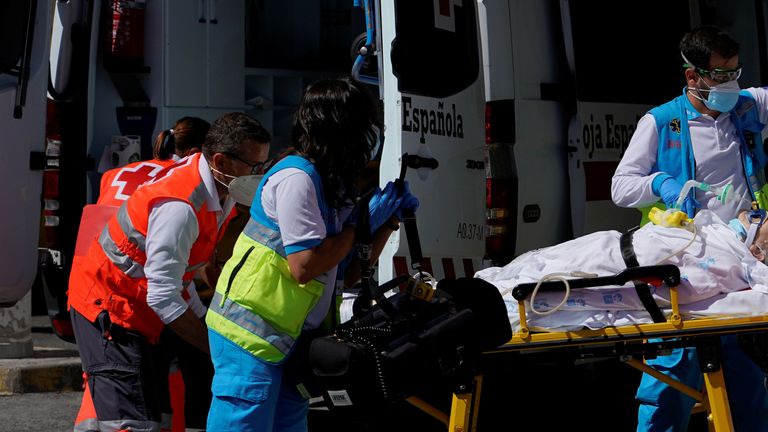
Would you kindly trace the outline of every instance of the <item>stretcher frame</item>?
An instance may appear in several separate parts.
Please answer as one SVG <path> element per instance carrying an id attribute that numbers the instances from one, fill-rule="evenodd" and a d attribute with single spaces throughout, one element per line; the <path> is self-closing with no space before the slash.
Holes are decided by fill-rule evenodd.
<path id="1" fill-rule="evenodd" d="M 629 366 L 660 380 L 697 401 L 694 411 L 706 410 L 709 432 L 734 432 L 723 372 L 721 366 L 719 336 L 733 334 L 750 335 L 765 343 L 768 338 L 768 316 L 732 317 L 716 317 L 684 319 L 679 310 L 678 287 L 680 279 L 679 269 L 673 264 L 632 268 L 608 277 L 569 280 L 571 289 L 607 285 L 622 285 L 630 281 L 648 282 L 658 286 L 662 282 L 669 287 L 672 311 L 665 322 L 601 328 L 603 329 L 554 332 L 527 326 L 525 300 L 534 289 L 535 284 L 522 284 L 513 289 L 513 295 L 518 302 L 520 328 L 514 332 L 510 341 L 494 350 L 485 352 L 484 355 L 499 355 L 529 351 L 555 351 L 576 347 L 585 357 L 615 357 Z M 483 376 L 478 372 L 471 381 L 460 386 L 453 393 L 450 414 L 444 413 L 415 396 L 408 398 L 408 402 L 445 424 L 449 432 L 465 432 L 476 431 Z M 704 384 L 704 390 L 692 388 L 657 371 L 643 362 L 641 358 L 652 358 L 679 347 L 695 347 L 699 355 Z M 540 291 L 563 291 L 564 285 L 559 281 L 541 283 Z M 648 342 L 660 338 L 662 342 Z"/>

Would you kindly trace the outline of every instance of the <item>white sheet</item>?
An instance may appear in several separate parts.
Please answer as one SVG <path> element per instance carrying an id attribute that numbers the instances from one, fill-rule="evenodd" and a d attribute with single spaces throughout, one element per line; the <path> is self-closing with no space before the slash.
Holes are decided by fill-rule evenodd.
<path id="1" fill-rule="evenodd" d="M 695 218 L 697 237 L 687 249 L 675 257 L 662 262 L 676 265 L 680 268 L 682 281 L 679 287 L 680 309 L 684 317 L 747 316 L 768 315 L 768 266 L 755 259 L 731 229 L 713 213 L 702 209 Z M 603 231 L 584 236 L 565 243 L 525 253 L 504 267 L 492 267 L 477 272 L 475 276 L 494 284 L 503 295 L 510 321 L 514 329 L 519 329 L 518 304 L 510 292 L 518 284 L 537 281 L 546 274 L 579 270 L 604 276 L 613 275 L 626 268 L 619 249 L 620 232 L 614 231 Z M 595 287 L 572 290 L 567 303 L 553 314 L 543 316 L 532 313 L 527 303 L 528 325 L 559 331 L 650 323 L 652 319 L 642 306 L 632 282 L 622 286 Z M 640 265 L 652 265 L 686 245 L 691 239 L 691 231 L 648 224 L 634 233 L 633 242 Z M 546 311 L 560 303 L 564 293 L 539 293 L 535 300 L 537 310 Z M 671 313 L 668 287 L 654 288 L 654 299 L 665 313 Z M 353 294 L 345 293 L 340 314 L 342 322 L 352 318 Z"/>
<path id="2" fill-rule="evenodd" d="M 754 258 L 746 247 L 726 224 L 710 211 L 702 210 L 696 218 L 697 236 L 693 243 L 684 251 L 675 257 L 661 262 L 674 264 L 680 267 L 682 280 L 679 290 L 681 312 L 689 316 L 747 316 L 768 314 L 768 267 Z M 497 286 L 507 303 L 508 315 L 513 326 L 519 326 L 517 303 L 511 296 L 511 289 L 521 283 L 536 282 L 543 276 L 552 273 L 578 270 L 605 276 L 614 274 L 626 268 L 619 250 L 619 233 L 615 231 L 603 231 L 584 236 L 568 242 L 523 254 L 506 266 L 485 269 L 474 275 Z M 622 286 L 598 287 L 572 290 L 566 304 L 553 314 L 542 316 L 531 313 L 527 303 L 529 325 L 561 330 L 586 327 L 595 328 L 653 322 L 639 301 L 632 283 Z M 678 228 L 667 228 L 648 224 L 634 233 L 634 246 L 640 265 L 655 265 L 669 254 L 683 247 L 690 241 L 692 233 Z M 547 311 L 561 302 L 564 293 L 538 293 L 534 305 L 538 311 Z M 658 305 L 669 312 L 669 289 L 663 286 L 654 290 L 654 297 Z"/>

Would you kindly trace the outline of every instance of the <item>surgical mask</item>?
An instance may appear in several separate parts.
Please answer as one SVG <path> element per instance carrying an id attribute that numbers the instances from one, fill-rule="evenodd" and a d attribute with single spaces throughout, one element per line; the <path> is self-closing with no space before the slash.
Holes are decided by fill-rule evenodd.
<path id="1" fill-rule="evenodd" d="M 740 88 L 737 80 L 731 81 L 713 86 L 708 89 L 695 89 L 701 92 L 709 92 L 709 96 L 705 99 L 700 96 L 694 94 L 694 96 L 701 100 L 709 110 L 721 112 L 727 112 L 733 109 L 738 101 Z"/>
<path id="2" fill-rule="evenodd" d="M 248 175 L 246 176 L 236 177 L 230 182 L 228 187 L 229 191 L 229 196 L 238 203 L 247 206 L 251 206 L 257 189 L 264 175 Z"/>

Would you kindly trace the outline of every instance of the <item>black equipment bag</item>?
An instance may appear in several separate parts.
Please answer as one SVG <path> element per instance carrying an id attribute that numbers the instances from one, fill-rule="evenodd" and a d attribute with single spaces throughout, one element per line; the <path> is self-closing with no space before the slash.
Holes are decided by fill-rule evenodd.
<path id="1" fill-rule="evenodd" d="M 333 335 L 313 339 L 310 348 L 310 364 L 328 406 L 334 409 L 353 407 L 360 409 L 380 408 L 382 402 L 397 402 L 426 389 L 448 387 L 458 392 L 477 371 L 479 357 L 483 351 L 492 349 L 509 341 L 512 333 L 504 301 L 494 285 L 479 279 L 440 280 L 433 298 L 428 302 L 404 292 L 398 293 L 388 298 L 390 304 L 385 310 L 377 304 L 364 314 L 342 324 Z M 394 314 L 389 306 L 394 306 Z"/>

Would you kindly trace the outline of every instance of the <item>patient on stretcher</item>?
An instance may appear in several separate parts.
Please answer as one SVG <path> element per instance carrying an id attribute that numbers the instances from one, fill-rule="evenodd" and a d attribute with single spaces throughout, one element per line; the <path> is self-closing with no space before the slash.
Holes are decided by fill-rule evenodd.
<path id="1" fill-rule="evenodd" d="M 768 314 L 768 267 L 763 262 L 766 258 L 763 245 L 768 241 L 768 226 L 760 226 L 754 241 L 749 246 L 744 243 L 749 226 L 746 211 L 729 223 L 725 223 L 709 210 L 701 210 L 694 220 L 695 229 L 674 228 L 648 224 L 633 233 L 633 244 L 639 265 L 674 264 L 680 268 L 681 282 L 678 288 L 680 310 L 684 317 L 711 316 L 744 316 Z M 494 284 L 503 295 L 513 327 L 519 325 L 517 301 L 511 296 L 511 290 L 520 283 L 537 282 L 548 274 L 566 274 L 565 279 L 584 276 L 571 276 L 571 272 L 582 272 L 596 276 L 609 276 L 627 268 L 620 249 L 620 233 L 616 231 L 600 231 L 557 245 L 527 252 L 503 267 L 493 267 L 478 272 L 475 276 Z M 633 283 L 622 286 L 609 286 L 575 289 L 564 299 L 565 292 L 539 292 L 526 306 L 529 325 L 556 330 L 567 330 L 646 323 L 653 322 L 637 296 Z M 664 312 L 669 312 L 669 288 L 663 286 L 651 287 L 654 299 Z"/>

